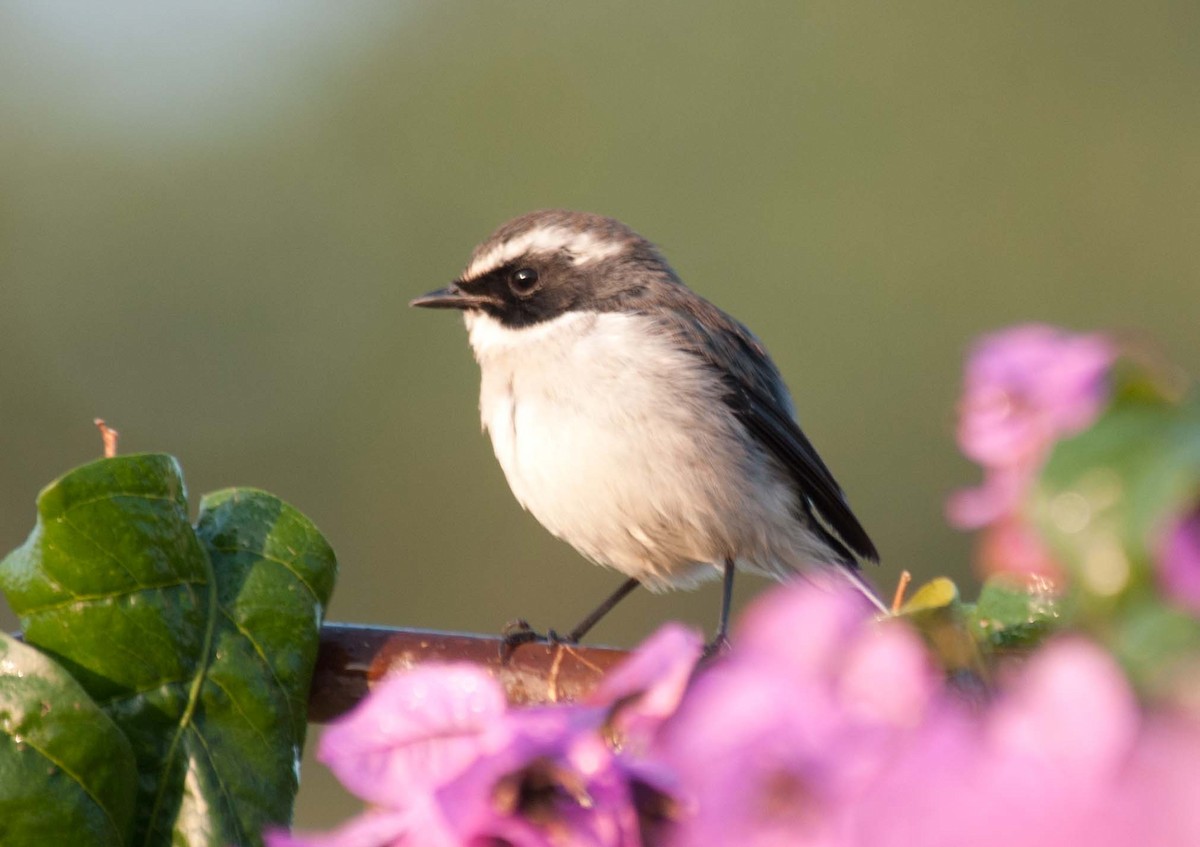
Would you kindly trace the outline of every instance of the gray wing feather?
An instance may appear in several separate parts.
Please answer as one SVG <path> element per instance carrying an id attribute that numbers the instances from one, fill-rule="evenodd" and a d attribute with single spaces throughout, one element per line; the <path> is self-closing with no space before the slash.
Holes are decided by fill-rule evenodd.
<path id="1" fill-rule="evenodd" d="M 747 430 L 780 464 L 792 478 L 810 523 L 845 560 L 841 563 L 854 568 L 857 558 L 877 562 L 879 553 L 846 501 L 845 495 L 807 437 L 795 421 L 791 400 L 781 377 L 762 344 L 740 323 L 700 297 L 689 296 L 676 299 L 666 317 L 657 309 L 654 316 L 662 320 L 664 330 L 680 339 L 687 348 L 696 350 L 708 366 L 716 370 L 728 389 L 724 400 Z"/>

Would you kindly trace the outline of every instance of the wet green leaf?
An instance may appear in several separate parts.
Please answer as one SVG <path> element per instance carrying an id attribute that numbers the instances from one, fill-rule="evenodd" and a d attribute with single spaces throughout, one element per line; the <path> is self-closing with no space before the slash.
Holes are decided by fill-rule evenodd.
<path id="1" fill-rule="evenodd" d="M 126 842 L 133 814 L 133 792 L 138 774 L 129 741 L 68 672 L 47 655 L 0 632 L 0 843 L 8 847 L 40 847 L 51 844 L 74 844 L 118 847 Z"/>
<path id="2" fill-rule="evenodd" d="M 1058 445 L 1040 479 L 1032 504 L 1032 515 L 1060 559 L 1069 566 L 1077 584 L 1094 597 L 1113 597 L 1149 579 L 1149 568 L 1163 524 L 1200 495 L 1200 411 L 1197 406 L 1128 402 L 1116 406 L 1089 430 Z"/>
<path id="3" fill-rule="evenodd" d="M 987 580 L 974 607 L 968 612 L 968 620 L 977 637 L 993 649 L 1004 650 L 1032 648 L 1048 635 L 1058 623 L 1061 614 L 1059 600 L 1050 583 L 1042 578 L 1029 578 L 1012 574 L 1000 574 Z"/>
<path id="4" fill-rule="evenodd" d="M 205 498 L 196 530 L 188 524 L 183 484 L 177 463 L 168 456 L 146 455 L 107 459 L 81 467 L 41 492 L 37 525 L 27 542 L 0 564 L 0 582 L 21 619 L 27 640 L 58 657 L 131 740 L 139 771 L 134 843 L 152 845 L 257 844 L 263 824 L 288 822 L 296 786 L 298 756 L 304 733 L 304 707 L 324 606 L 329 600 L 336 565 L 327 543 L 303 516 L 271 495 L 251 490 L 230 490 Z"/>

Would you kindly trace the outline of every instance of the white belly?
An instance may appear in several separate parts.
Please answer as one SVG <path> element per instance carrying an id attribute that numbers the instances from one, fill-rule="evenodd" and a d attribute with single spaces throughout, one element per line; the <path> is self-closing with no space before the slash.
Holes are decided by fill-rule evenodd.
<path id="1" fill-rule="evenodd" d="M 483 316 L 468 315 L 471 342 L 483 371 L 480 406 L 483 424 L 515 496 L 546 528 L 592 560 L 642 580 L 651 590 L 686 585 L 714 576 L 726 558 L 772 574 L 796 569 L 816 542 L 794 518 L 794 494 L 755 449 L 737 449 L 736 422 L 720 398 L 722 389 L 715 375 L 699 367 L 650 330 L 643 318 L 611 313 L 571 315 L 526 329 L 510 330 Z"/>

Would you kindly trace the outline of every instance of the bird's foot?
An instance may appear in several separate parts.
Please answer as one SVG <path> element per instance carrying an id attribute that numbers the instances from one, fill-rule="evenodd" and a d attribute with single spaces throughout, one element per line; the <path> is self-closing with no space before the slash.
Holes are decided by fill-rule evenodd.
<path id="1" fill-rule="evenodd" d="M 553 629 L 548 629 L 545 634 L 540 633 L 533 629 L 527 620 L 519 618 L 509 622 L 503 628 L 501 633 L 502 639 L 500 647 L 501 659 L 506 661 L 517 647 L 531 642 L 542 642 L 548 645 L 574 645 L 579 641 L 569 636 L 561 636 Z"/>
<path id="2" fill-rule="evenodd" d="M 715 658 L 729 651 L 732 648 L 726 636 L 723 632 L 717 634 L 710 642 L 706 644 L 701 654 L 700 663 L 706 663 Z"/>

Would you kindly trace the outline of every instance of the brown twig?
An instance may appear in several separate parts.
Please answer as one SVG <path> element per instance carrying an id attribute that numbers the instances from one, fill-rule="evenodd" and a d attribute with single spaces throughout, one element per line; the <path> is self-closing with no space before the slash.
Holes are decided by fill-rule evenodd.
<path id="1" fill-rule="evenodd" d="M 898 614 L 903 604 L 905 593 L 912 579 L 911 573 L 907 570 L 903 570 L 900 575 L 891 608 L 892 614 Z"/>
<path id="2" fill-rule="evenodd" d="M 325 723 L 348 711 L 363 698 L 374 683 L 392 670 L 408 669 L 427 662 L 465 662 L 477 665 L 491 673 L 503 686 L 510 702 L 515 705 L 576 701 L 586 696 L 609 670 L 627 656 L 626 651 L 611 648 L 555 645 L 535 642 L 516 647 L 506 659 L 501 658 L 502 637 L 410 629 L 399 629 L 343 624 L 326 624 L 322 629 L 320 647 L 309 700 L 309 721 Z"/>
<path id="3" fill-rule="evenodd" d="M 102 439 L 105 458 L 113 458 L 117 455 L 117 451 L 119 432 L 107 425 L 103 418 L 96 417 L 93 422 L 100 431 Z"/>

